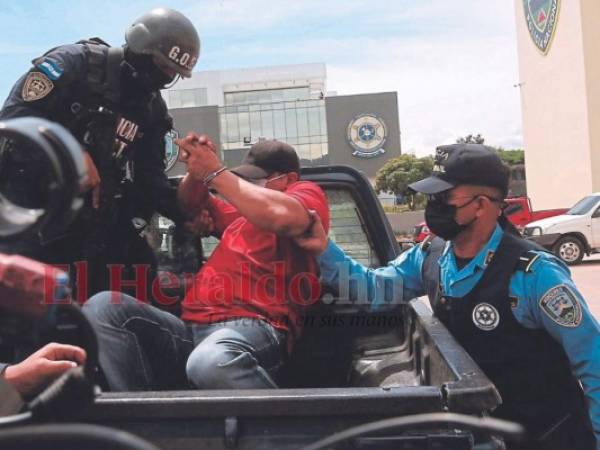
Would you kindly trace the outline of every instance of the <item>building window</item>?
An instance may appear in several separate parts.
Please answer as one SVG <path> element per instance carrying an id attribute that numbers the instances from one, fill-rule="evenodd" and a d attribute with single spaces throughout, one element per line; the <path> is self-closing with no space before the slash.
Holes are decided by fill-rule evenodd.
<path id="1" fill-rule="evenodd" d="M 196 89 L 191 89 L 173 90 L 167 91 L 169 108 L 181 108 L 205 106 L 208 104 L 207 95 L 207 88 L 198 88 Z"/>
<path id="2" fill-rule="evenodd" d="M 277 139 L 288 143 L 296 148 L 303 165 L 316 165 L 328 163 L 328 147 L 325 108 L 324 100 L 301 100 L 270 103 L 263 103 L 252 105 L 228 105 L 219 109 L 221 128 L 221 139 L 222 147 L 225 152 L 229 150 L 238 152 L 261 139 Z"/>
<path id="3" fill-rule="evenodd" d="M 239 105 L 266 104 L 288 101 L 294 101 L 309 100 L 310 98 L 311 92 L 309 87 L 296 87 L 294 88 L 270 89 L 254 91 L 227 92 L 224 94 L 225 106 Z"/>

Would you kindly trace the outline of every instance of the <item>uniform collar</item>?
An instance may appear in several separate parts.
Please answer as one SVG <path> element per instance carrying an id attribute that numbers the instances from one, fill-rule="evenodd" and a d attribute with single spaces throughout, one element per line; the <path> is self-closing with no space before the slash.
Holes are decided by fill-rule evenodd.
<path id="1" fill-rule="evenodd" d="M 500 226 L 497 223 L 495 229 L 487 243 L 485 245 L 473 259 L 464 267 L 460 270 L 458 270 L 454 254 L 451 250 L 453 246 L 451 242 L 447 243 L 440 259 L 440 266 L 453 270 L 457 275 L 456 281 L 468 277 L 479 270 L 484 270 L 488 266 L 502 239 L 504 232 Z"/>

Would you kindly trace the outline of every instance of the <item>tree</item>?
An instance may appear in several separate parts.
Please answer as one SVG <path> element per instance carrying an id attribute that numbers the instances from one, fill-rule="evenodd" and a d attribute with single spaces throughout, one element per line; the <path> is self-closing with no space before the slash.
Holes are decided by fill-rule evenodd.
<path id="1" fill-rule="evenodd" d="M 482 136 L 482 135 L 478 133 L 477 135 L 470 134 L 464 137 L 459 137 L 456 141 L 456 143 L 469 144 L 484 144 L 485 140 Z"/>
<path id="2" fill-rule="evenodd" d="M 521 165 L 525 163 L 524 153 L 524 149 L 514 149 L 506 150 L 500 147 L 495 149 L 504 163 L 510 166 Z"/>
<path id="3" fill-rule="evenodd" d="M 384 192 L 391 192 L 395 194 L 404 196 L 410 209 L 414 210 L 416 206 L 416 198 L 415 193 L 408 188 L 408 185 L 425 178 L 431 175 L 433 168 L 433 158 L 430 156 L 419 158 L 413 155 L 405 154 L 388 161 L 379 169 L 376 175 L 376 179 L 375 188 L 377 193 Z"/>

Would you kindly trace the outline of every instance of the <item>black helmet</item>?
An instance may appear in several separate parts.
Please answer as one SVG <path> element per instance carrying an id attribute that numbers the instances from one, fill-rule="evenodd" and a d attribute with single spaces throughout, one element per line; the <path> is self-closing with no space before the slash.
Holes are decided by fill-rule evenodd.
<path id="1" fill-rule="evenodd" d="M 200 40 L 197 32 L 191 21 L 178 11 L 165 8 L 157 8 L 139 17 L 126 32 L 125 39 L 128 47 L 132 53 L 150 55 L 154 56 L 162 63 L 170 67 L 183 77 L 191 77 L 192 70 L 196 63 L 200 52 Z"/>

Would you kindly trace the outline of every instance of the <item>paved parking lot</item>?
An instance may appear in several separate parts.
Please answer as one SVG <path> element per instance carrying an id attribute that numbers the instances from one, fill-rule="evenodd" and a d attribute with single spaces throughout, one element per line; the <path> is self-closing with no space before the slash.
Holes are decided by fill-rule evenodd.
<path id="1" fill-rule="evenodd" d="M 584 259 L 580 265 L 571 267 L 573 278 L 575 282 L 591 309 L 597 319 L 600 320 L 600 255 L 593 255 L 592 257 Z"/>

